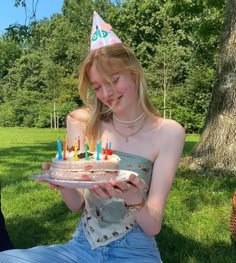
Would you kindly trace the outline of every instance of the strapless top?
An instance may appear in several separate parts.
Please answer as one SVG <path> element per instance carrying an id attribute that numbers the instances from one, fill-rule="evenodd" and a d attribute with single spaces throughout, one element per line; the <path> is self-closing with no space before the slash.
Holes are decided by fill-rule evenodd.
<path id="1" fill-rule="evenodd" d="M 85 191 L 85 208 L 83 214 L 81 218 L 86 236 L 93 249 L 100 246 L 103 246 L 109 243 L 122 237 L 135 226 L 135 221 L 131 213 L 127 209 L 124 204 L 124 200 L 120 198 L 104 199 L 99 199 L 93 196 L 87 188 Z M 151 178 L 152 177 L 153 163 L 149 160 L 143 157 L 136 155 L 117 151 L 113 153 L 118 155 L 121 160 L 119 165 L 119 169 L 123 170 L 127 170 L 135 172 L 145 181 L 148 187 L 150 186 Z M 148 192 L 144 192 L 142 197 L 146 198 Z"/>

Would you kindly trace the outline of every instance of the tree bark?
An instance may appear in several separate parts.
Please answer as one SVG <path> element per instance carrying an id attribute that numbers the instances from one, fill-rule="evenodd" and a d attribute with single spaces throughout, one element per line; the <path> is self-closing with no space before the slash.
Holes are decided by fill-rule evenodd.
<path id="1" fill-rule="evenodd" d="M 223 172 L 236 172 L 236 0 L 228 0 L 226 6 L 224 30 L 222 34 L 218 67 L 214 84 L 212 96 L 210 101 L 208 113 L 202 134 L 199 141 L 196 145 L 191 153 L 188 163 L 189 167 L 195 169 L 211 170 Z"/>

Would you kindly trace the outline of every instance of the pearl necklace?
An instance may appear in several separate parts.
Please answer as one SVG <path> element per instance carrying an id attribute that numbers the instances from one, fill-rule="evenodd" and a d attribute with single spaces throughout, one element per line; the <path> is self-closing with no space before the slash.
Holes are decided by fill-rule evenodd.
<path id="1" fill-rule="evenodd" d="M 112 121 L 112 125 L 114 129 L 119 135 L 125 139 L 126 143 L 130 142 L 129 141 L 129 137 L 133 136 L 139 133 L 143 128 L 145 124 L 145 120 L 138 130 L 133 133 L 132 133 L 128 135 L 126 135 L 119 131 L 115 126 L 113 120 Z"/>
<path id="2" fill-rule="evenodd" d="M 125 121 L 121 120 L 117 117 L 115 116 L 117 115 L 113 114 L 114 119 L 120 123 L 125 124 L 133 124 L 144 118 L 145 114 L 145 112 L 142 113 L 142 114 L 135 119 L 130 121 Z"/>

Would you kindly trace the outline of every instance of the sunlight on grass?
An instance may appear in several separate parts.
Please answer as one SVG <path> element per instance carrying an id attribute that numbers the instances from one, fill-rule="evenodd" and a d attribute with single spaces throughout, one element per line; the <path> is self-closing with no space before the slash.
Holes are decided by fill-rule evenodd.
<path id="1" fill-rule="evenodd" d="M 58 192 L 50 189 L 46 184 L 40 183 L 31 178 L 30 175 L 38 173 L 42 170 L 41 166 L 42 162 L 51 160 L 56 154 L 56 141 L 59 136 L 65 136 L 65 130 L 8 128 L 0 128 L 1 149 L 0 154 L 1 161 L 0 172 L 2 191 L 2 206 L 6 219 L 7 227 L 16 247 L 31 247 L 36 245 L 62 243 L 69 240 L 75 229 L 80 215 L 71 213 L 62 201 Z M 235 248 L 231 245 L 229 229 L 229 221 L 231 210 L 231 197 L 236 184 L 235 178 L 221 178 L 201 177 L 192 172 L 179 169 L 169 196 L 164 217 L 162 231 L 156 236 L 164 263 L 189 263 L 210 262 L 214 263 L 231 262 L 236 262 Z M 199 135 L 187 135 L 183 156 L 187 156 L 199 139 Z"/>

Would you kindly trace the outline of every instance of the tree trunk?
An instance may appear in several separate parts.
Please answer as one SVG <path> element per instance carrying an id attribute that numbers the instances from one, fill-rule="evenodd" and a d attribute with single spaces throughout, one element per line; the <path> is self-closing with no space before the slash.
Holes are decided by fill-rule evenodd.
<path id="1" fill-rule="evenodd" d="M 188 161 L 189 168 L 197 169 L 212 170 L 224 173 L 227 172 L 236 172 L 236 0 L 228 0 L 226 8 L 224 30 L 222 36 L 220 50 L 219 62 L 213 89 L 212 97 L 210 102 L 209 109 L 204 128 L 199 142 L 194 148 Z"/>

